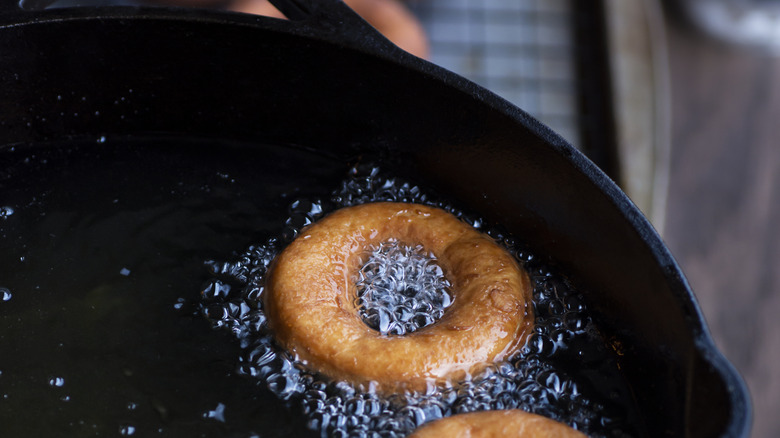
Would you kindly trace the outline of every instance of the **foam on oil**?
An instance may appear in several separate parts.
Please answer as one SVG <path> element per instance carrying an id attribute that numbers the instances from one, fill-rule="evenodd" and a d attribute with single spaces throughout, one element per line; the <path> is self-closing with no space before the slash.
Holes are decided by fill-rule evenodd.
<path id="1" fill-rule="evenodd" d="M 452 301 L 449 290 L 450 284 L 432 252 L 424 252 L 422 245 L 410 246 L 391 240 L 369 248 L 363 259 L 355 281 L 356 289 L 354 303 L 359 315 L 365 324 L 385 335 L 405 335 L 432 324 L 441 318 Z"/>

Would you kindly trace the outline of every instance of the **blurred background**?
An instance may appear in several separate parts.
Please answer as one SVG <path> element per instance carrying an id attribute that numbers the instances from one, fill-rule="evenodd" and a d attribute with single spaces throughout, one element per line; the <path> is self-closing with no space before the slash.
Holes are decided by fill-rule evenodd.
<path id="1" fill-rule="evenodd" d="M 691 282 L 716 343 L 748 382 L 754 405 L 753 437 L 780 437 L 780 296 L 780 0 L 510 0 L 348 0 L 352 7 L 384 32 L 415 52 L 488 88 L 540 119 L 585 153 L 620 185 L 658 229 Z M 167 4 L 218 7 L 253 13 L 276 14 L 261 0 L 168 0 Z M 104 3 L 142 3 L 134 0 L 102 1 L 60 0 L 52 6 Z M 28 5 L 48 7 L 51 1 L 28 0 Z"/>

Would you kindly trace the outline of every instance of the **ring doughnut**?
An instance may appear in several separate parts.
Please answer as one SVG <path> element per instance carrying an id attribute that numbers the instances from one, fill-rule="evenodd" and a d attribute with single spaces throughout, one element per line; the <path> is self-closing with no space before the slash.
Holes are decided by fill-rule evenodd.
<path id="1" fill-rule="evenodd" d="M 453 416 L 434 421 L 423 426 L 410 435 L 409 438 L 437 438 L 441 437 L 458 438 L 587 438 L 584 434 L 566 425 L 542 416 L 525 412 L 521 410 L 501 410 L 467 413 Z"/>
<path id="2" fill-rule="evenodd" d="M 281 344 L 312 368 L 333 378 L 347 380 L 357 384 L 372 384 L 382 392 L 424 389 L 427 383 L 447 379 L 463 378 L 468 373 L 501 359 L 521 347 L 532 325 L 531 288 L 529 278 L 510 254 L 485 235 L 441 209 L 417 204 L 384 202 L 359 205 L 337 210 L 307 228 L 277 256 L 270 268 L 264 302 L 269 324 Z M 406 244 L 419 245 L 435 255 L 452 287 L 453 302 L 439 321 L 403 336 L 383 335 L 367 326 L 360 318 L 354 304 L 355 282 L 362 255 L 372 247 L 392 239 Z"/>

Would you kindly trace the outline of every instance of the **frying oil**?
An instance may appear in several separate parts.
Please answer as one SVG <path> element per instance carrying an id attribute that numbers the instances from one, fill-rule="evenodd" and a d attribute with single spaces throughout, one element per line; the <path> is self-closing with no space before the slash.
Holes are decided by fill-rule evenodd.
<path id="1" fill-rule="evenodd" d="M 630 436 L 629 410 L 621 403 L 628 396 L 620 385 L 603 383 L 619 381 L 612 361 L 580 291 L 550 265 L 541 262 L 516 239 L 497 228 L 484 227 L 484 221 L 426 193 L 420 187 L 385 174 L 377 167 L 363 165 L 352 170 L 327 199 L 296 199 L 291 202 L 283 233 L 247 250 L 236 260 L 228 262 L 207 261 L 213 279 L 202 289 L 201 311 L 214 327 L 228 329 L 239 339 L 242 349 L 239 371 L 267 388 L 304 417 L 308 428 L 324 436 L 372 437 L 405 437 L 424 423 L 454 414 L 499 409 L 522 409 L 561 421 L 591 436 Z M 335 209 L 364 203 L 381 201 L 421 203 L 442 208 L 486 233 L 507 249 L 530 274 L 534 287 L 535 327 L 526 344 L 518 353 L 464 380 L 429 386 L 426 391 L 383 396 L 366 387 L 359 387 L 314 373 L 274 342 L 262 304 L 267 270 L 273 259 L 302 229 Z M 391 240 L 367 249 L 361 268 L 355 276 L 356 294 L 353 298 L 358 314 L 366 325 L 386 336 L 401 336 L 436 322 L 452 302 L 450 286 L 434 254 L 426 253 L 421 246 L 407 246 Z M 593 367 L 587 372 L 578 371 L 584 366 Z"/>
<path id="2" fill-rule="evenodd" d="M 640 435 L 635 407 L 583 294 L 549 263 L 525 250 L 520 242 L 475 215 L 464 213 L 419 187 L 368 166 L 352 169 L 344 160 L 294 148 L 198 139 L 149 137 L 129 140 L 108 137 L 0 148 L 0 380 L 0 436 L 145 436 L 178 437 L 400 436 L 427 421 L 460 412 L 518 407 L 559 419 L 596 436 Z M 260 304 L 267 265 L 302 228 L 338 207 L 382 200 L 406 201 L 441 206 L 496 239 L 517 257 L 533 278 L 536 327 L 525 348 L 516 356 L 464 381 L 432 388 L 423 393 L 387 397 L 315 374 L 276 345 Z M 444 312 L 452 296 L 433 256 L 420 249 L 386 242 L 366 253 L 357 302 L 367 324 L 394 337 L 430 324 L 439 310 Z"/>

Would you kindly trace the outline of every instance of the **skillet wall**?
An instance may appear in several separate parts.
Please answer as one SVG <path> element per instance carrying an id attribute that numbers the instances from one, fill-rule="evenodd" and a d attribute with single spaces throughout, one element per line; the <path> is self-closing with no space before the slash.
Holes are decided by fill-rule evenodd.
<path id="1" fill-rule="evenodd" d="M 601 315 L 643 413 L 649 436 L 743 436 L 747 419 L 734 421 L 731 415 L 746 415 L 746 401 L 702 326 L 701 318 L 678 268 L 654 232 L 611 182 L 554 134 L 524 114 L 477 87 L 420 62 L 411 68 L 340 46 L 290 33 L 288 23 L 266 19 L 232 26 L 194 14 L 152 18 L 117 12 L 95 18 L 57 20 L 0 28 L 0 146 L 101 135 L 116 137 L 163 134 L 282 144 L 318 150 L 344 160 L 369 151 L 387 157 L 389 164 L 499 223 L 528 242 L 537 252 L 549 255 L 592 292 L 588 297 Z"/>

